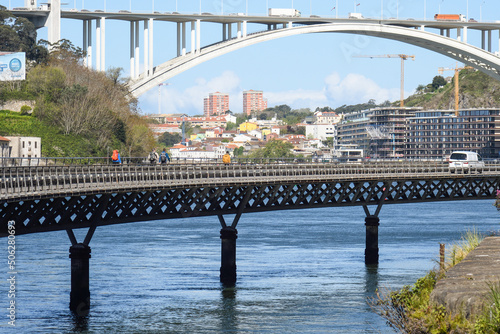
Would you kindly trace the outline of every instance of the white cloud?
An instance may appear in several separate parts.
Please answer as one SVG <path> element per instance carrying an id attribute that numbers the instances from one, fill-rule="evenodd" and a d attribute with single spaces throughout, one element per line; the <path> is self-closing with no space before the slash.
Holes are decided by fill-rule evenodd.
<path id="1" fill-rule="evenodd" d="M 337 72 L 333 72 L 324 79 L 325 84 L 322 90 L 307 90 L 301 89 L 277 92 L 263 92 L 268 99 L 268 105 L 271 106 L 283 104 L 287 104 L 294 108 L 309 108 L 313 110 L 317 107 L 329 106 L 335 108 L 345 104 L 355 104 L 367 102 L 371 99 L 375 99 L 376 103 L 381 103 L 387 100 L 394 101 L 399 99 L 399 88 L 389 89 L 381 88 L 372 80 L 360 74 L 351 73 L 342 78 Z"/>
<path id="2" fill-rule="evenodd" d="M 325 78 L 325 93 L 332 106 L 338 106 L 346 104 L 354 104 L 363 103 L 373 99 L 378 103 L 381 103 L 387 100 L 394 101 L 399 99 L 400 90 L 398 88 L 388 89 L 382 88 L 379 86 L 372 80 L 360 74 L 350 73 L 345 78 L 341 79 L 338 73 L 334 72 Z"/>

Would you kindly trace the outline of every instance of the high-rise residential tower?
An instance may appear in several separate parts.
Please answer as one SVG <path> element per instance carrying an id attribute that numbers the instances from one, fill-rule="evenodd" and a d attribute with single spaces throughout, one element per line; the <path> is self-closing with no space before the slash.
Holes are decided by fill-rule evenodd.
<path id="1" fill-rule="evenodd" d="M 258 91 L 251 90 L 243 92 L 243 113 L 250 116 L 252 112 L 265 110 L 267 107 L 267 100 L 263 98 L 263 91 Z"/>
<path id="2" fill-rule="evenodd" d="M 229 95 L 223 93 L 218 92 L 214 93 L 210 93 L 208 98 L 204 98 L 204 116 L 211 116 L 215 115 L 216 116 L 223 115 L 229 108 Z"/>

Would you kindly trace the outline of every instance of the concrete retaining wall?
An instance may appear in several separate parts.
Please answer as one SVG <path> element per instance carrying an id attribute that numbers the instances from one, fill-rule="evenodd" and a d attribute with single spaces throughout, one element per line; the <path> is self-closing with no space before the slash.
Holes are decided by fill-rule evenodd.
<path id="1" fill-rule="evenodd" d="M 435 288 L 430 297 L 432 303 L 444 305 L 448 310 L 454 314 L 461 312 L 468 318 L 474 314 L 478 314 L 488 300 L 488 296 L 490 289 L 488 284 L 494 283 L 498 283 L 500 279 L 500 237 L 486 237 L 477 248 L 467 255 L 465 259 L 455 266 L 446 272 L 446 277 L 438 281 Z"/>

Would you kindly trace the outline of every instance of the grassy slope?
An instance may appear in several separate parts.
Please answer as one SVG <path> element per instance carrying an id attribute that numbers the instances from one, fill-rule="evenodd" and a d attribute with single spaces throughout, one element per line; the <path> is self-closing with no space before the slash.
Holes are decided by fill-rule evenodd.
<path id="1" fill-rule="evenodd" d="M 86 138 L 79 136 L 61 134 L 55 127 L 50 127 L 43 124 L 37 119 L 31 116 L 22 116 L 16 112 L 2 110 L 0 113 L 0 136 L 26 136 L 41 137 L 42 147 L 42 156 L 48 157 L 67 156 L 78 156 L 82 157 L 91 156 L 103 156 L 104 152 L 98 152 L 93 144 L 89 142 Z"/>

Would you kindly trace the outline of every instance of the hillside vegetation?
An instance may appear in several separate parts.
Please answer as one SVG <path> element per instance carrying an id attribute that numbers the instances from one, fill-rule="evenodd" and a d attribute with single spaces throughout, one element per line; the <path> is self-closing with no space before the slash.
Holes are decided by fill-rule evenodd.
<path id="1" fill-rule="evenodd" d="M 459 109 L 474 108 L 500 108 L 500 82 L 479 71 L 471 69 L 464 69 L 459 72 Z M 405 106 L 412 107 L 422 107 L 427 110 L 440 109 L 455 109 L 455 85 L 454 78 L 451 82 L 431 92 L 424 92 L 430 89 L 430 84 L 426 86 L 418 92 L 405 100 Z"/>

